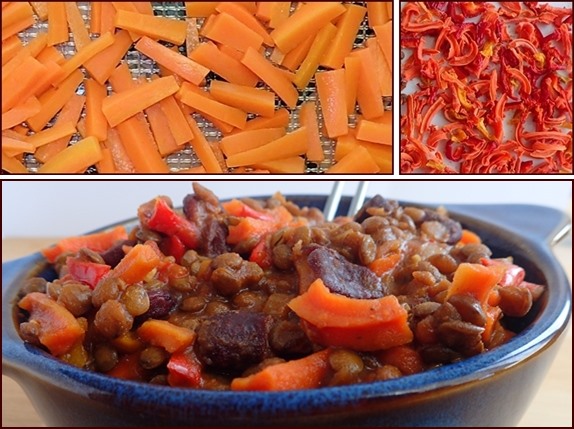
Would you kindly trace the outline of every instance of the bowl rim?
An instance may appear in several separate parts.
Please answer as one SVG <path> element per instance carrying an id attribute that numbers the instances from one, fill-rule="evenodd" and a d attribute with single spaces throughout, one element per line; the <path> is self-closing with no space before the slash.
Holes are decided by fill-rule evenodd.
<path id="1" fill-rule="evenodd" d="M 61 361 L 39 348 L 24 343 L 18 335 L 13 318 L 14 301 L 18 291 L 18 282 L 14 281 L 8 285 L 3 284 L 2 299 L 2 342 L 3 372 L 16 378 L 23 373 L 57 384 L 64 388 L 78 393 L 95 392 L 106 395 L 119 404 L 123 398 L 131 397 L 133 402 L 144 404 L 152 397 L 168 407 L 187 404 L 197 410 L 203 409 L 212 416 L 220 416 L 223 411 L 228 412 L 230 403 L 239 415 L 249 406 L 249 415 L 254 417 L 271 416 L 294 410 L 321 405 L 331 408 L 365 399 L 378 398 L 398 398 L 469 385 L 492 377 L 499 373 L 523 364 L 541 353 L 557 341 L 570 322 L 572 302 L 570 285 L 564 270 L 553 255 L 548 243 L 519 235 L 509 229 L 451 210 L 445 205 L 453 218 L 472 222 L 489 227 L 515 240 L 520 240 L 522 245 L 528 247 L 553 288 L 547 301 L 532 323 L 508 342 L 492 350 L 457 362 L 396 379 L 333 387 L 324 387 L 313 389 L 270 392 L 244 391 L 216 391 L 152 385 L 148 383 L 128 381 L 74 367 Z M 38 252 L 13 262 L 19 263 L 20 280 L 36 264 L 44 259 Z M 129 225 L 138 219 L 133 218 L 98 229 L 105 229 L 118 225 Z M 307 196 L 303 198 L 327 198 L 323 195 Z M 298 198 L 293 195 L 286 195 L 289 200 Z M 435 207 L 427 204 L 419 204 L 424 207 Z M 507 208 L 513 205 L 502 205 Z"/>

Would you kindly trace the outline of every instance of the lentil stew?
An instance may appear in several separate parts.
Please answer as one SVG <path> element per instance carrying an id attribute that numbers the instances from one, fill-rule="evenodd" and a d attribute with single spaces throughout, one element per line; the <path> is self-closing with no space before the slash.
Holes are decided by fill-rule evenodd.
<path id="1" fill-rule="evenodd" d="M 533 304 L 543 294 L 546 287 L 526 281 L 526 270 L 514 264 L 511 257 L 496 258 L 476 233 L 465 229 L 442 209 L 434 210 L 402 205 L 376 195 L 353 217 L 340 217 L 328 223 L 317 208 L 297 206 L 279 194 L 265 200 L 244 199 L 221 202 L 211 192 L 195 182 L 194 193 L 185 197 L 182 210 L 174 209 L 171 200 L 163 195 L 138 207 L 139 224 L 128 232 L 120 226 L 101 233 L 65 239 L 42 252 L 57 274 L 54 280 L 35 277 L 23 284 L 19 316 L 20 335 L 26 341 L 75 366 L 126 379 L 172 386 L 218 390 L 287 390 L 351 384 L 402 377 L 473 356 L 495 348 L 515 335 L 513 321 L 530 318 Z"/>

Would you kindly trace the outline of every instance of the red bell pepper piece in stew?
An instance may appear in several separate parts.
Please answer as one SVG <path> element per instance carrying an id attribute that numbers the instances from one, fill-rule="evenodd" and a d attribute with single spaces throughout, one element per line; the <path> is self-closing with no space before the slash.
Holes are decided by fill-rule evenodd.
<path id="1" fill-rule="evenodd" d="M 68 269 L 68 274 L 75 280 L 87 285 L 92 289 L 94 289 L 98 283 L 111 269 L 110 265 L 101 264 L 93 262 L 81 260 L 80 258 L 68 257 L 66 261 L 66 265 Z"/>

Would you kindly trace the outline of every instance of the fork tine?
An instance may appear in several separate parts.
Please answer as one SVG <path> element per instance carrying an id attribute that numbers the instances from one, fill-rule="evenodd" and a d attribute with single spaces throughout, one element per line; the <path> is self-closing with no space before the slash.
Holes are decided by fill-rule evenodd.
<path id="1" fill-rule="evenodd" d="M 356 192 L 351 202 L 348 213 L 350 217 L 354 216 L 363 204 L 365 199 L 369 183 L 368 181 L 360 181 Z"/>
<path id="2" fill-rule="evenodd" d="M 332 221 L 334 218 L 338 208 L 341 199 L 344 181 L 336 181 L 333 185 L 333 187 L 324 207 L 323 213 L 327 221 Z"/>

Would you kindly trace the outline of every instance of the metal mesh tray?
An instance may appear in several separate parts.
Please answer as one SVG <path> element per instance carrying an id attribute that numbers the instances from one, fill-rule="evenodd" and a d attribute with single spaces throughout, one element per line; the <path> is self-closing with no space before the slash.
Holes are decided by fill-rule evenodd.
<path id="1" fill-rule="evenodd" d="M 322 126 L 322 116 L 319 104 L 318 107 L 319 131 L 325 157 L 324 161 L 320 163 L 305 161 L 305 174 L 316 174 L 321 173 L 334 164 L 335 141 L 330 139 L 321 132 Z M 132 73 L 133 79 L 142 76 L 148 78 L 155 73 L 159 73 L 159 69 L 153 61 L 132 47 L 124 58 Z M 166 157 L 165 159 L 171 172 L 175 172 L 202 165 L 191 147 L 187 144 L 183 149 Z M 151 2 L 155 16 L 163 16 L 178 19 L 186 19 L 185 4 L 181 2 Z M 299 106 L 306 101 L 316 101 L 317 97 L 314 77 L 304 89 L 299 91 L 299 97 L 297 108 L 291 110 L 290 121 L 288 128 L 289 132 L 299 127 Z M 194 114 L 194 118 L 209 142 L 217 141 L 222 138 L 222 133 L 210 122 L 198 114 Z M 23 43 L 27 43 L 41 32 L 47 32 L 47 21 L 37 23 L 19 35 Z M 368 27 L 366 16 L 361 25 L 354 44 L 355 48 L 364 46 L 367 39 L 373 36 L 373 32 Z M 66 58 L 73 56 L 76 51 L 71 34 L 68 42 L 56 46 Z M 33 173 L 37 171 L 41 164 L 32 154 L 27 154 L 24 160 L 24 164 L 28 170 Z M 89 29 L 90 2 L 77 2 L 78 6 Z M 384 97 L 385 110 L 392 111 L 392 97 Z M 207 77 L 207 87 L 212 79 L 219 79 L 215 74 L 211 73 Z M 81 138 L 78 133 L 71 138 L 71 145 Z M 84 87 L 82 83 L 76 92 L 81 95 L 84 93 Z M 95 167 L 90 167 L 86 173 L 90 174 L 97 173 Z M 276 106 L 286 107 L 276 96 Z M 355 115 L 349 118 L 351 128 L 355 123 Z M 185 44 L 180 47 L 180 53 L 185 54 Z M 197 19 L 198 26 L 203 25 L 203 19 Z M 346 2 L 363 5 L 367 2 Z M 267 55 L 271 55 L 271 49 L 267 49 Z M 291 7 L 296 8 L 296 2 Z M 206 40 L 200 36 L 200 41 Z M 259 87 L 266 87 L 260 83 Z M 84 110 L 82 116 L 86 115 Z"/>

